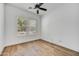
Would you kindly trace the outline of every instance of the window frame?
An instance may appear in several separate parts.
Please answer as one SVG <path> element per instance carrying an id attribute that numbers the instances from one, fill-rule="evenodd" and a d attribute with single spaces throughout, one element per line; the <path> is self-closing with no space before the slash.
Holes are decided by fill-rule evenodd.
<path id="1" fill-rule="evenodd" d="M 32 34 L 28 34 L 27 30 L 24 35 L 20 35 L 18 31 L 18 26 L 17 28 L 17 32 L 19 35 L 17 36 L 29 36 L 40 35 L 41 31 L 40 26 L 41 28 L 41 23 L 37 20 L 41 20 L 39 19 L 28 17 L 23 16 L 27 22 L 30 18 L 30 20 L 36 20 L 36 33 Z M 18 20 L 19 15 L 17 18 Z M 18 21 L 17 22 L 18 24 Z"/>

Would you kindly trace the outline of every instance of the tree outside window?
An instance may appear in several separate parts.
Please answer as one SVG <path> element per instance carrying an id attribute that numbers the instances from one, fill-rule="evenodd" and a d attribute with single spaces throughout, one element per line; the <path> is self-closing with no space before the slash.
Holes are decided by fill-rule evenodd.
<path id="1" fill-rule="evenodd" d="M 21 33 L 25 32 L 26 30 L 26 22 L 24 17 L 23 16 L 19 16 L 18 19 L 18 24 L 17 22 L 18 26 L 18 32 Z"/>

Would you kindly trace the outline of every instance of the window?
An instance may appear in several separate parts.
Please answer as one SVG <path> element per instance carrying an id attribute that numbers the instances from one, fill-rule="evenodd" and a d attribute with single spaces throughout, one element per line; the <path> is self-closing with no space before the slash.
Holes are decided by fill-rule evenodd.
<path id="1" fill-rule="evenodd" d="M 18 26 L 18 35 L 33 35 L 37 34 L 38 30 L 37 29 L 37 20 L 36 19 L 28 18 L 26 19 L 25 17 L 21 16 L 20 17 L 19 15 L 17 24 Z"/>
<path id="2" fill-rule="evenodd" d="M 37 26 L 36 28 L 37 23 L 36 25 L 36 20 L 30 19 L 25 22 L 27 22 L 26 29 L 27 33 L 30 35 L 35 34 L 37 31 Z"/>

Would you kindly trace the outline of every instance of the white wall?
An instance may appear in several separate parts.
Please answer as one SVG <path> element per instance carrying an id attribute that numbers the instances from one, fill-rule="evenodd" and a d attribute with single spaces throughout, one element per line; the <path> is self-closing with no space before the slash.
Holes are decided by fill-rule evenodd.
<path id="1" fill-rule="evenodd" d="M 4 46 L 4 4 L 2 3 L 0 3 L 0 55 L 2 51 Z"/>
<path id="2" fill-rule="evenodd" d="M 50 42 L 61 45 L 62 46 L 69 48 L 76 51 L 79 51 L 79 4 L 65 4 L 61 5 L 59 7 L 59 4 L 57 8 L 53 10 L 52 8 L 51 10 L 52 12 L 47 13 L 42 19 L 42 30 L 43 34 L 42 32 L 42 38 Z"/>
<path id="3" fill-rule="evenodd" d="M 5 8 L 6 14 L 6 18 L 5 16 L 6 20 L 6 27 L 5 25 L 6 29 L 6 41 L 5 46 L 8 45 L 21 43 L 33 40 L 39 39 L 40 37 L 40 35 L 34 36 L 29 36 L 31 37 L 26 36 L 20 37 L 17 36 L 17 16 L 23 16 L 27 18 L 28 17 L 37 19 L 39 22 L 39 16 L 36 15 L 32 13 L 27 11 L 28 10 L 24 10 L 22 9 L 17 7 L 10 4 L 6 4 L 6 10 Z"/>

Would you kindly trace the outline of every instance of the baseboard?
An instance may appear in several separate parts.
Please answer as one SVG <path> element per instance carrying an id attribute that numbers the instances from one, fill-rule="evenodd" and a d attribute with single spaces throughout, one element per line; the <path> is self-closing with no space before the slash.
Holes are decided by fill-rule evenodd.
<path id="1" fill-rule="evenodd" d="M 28 42 L 27 43 L 38 40 L 40 39 L 33 39 L 31 40 L 19 42 L 8 44 L 5 45 L 4 48 L 10 46 L 16 45 L 24 43 Z"/>
<path id="2" fill-rule="evenodd" d="M 73 50 L 69 48 L 63 46 L 54 42 L 48 41 L 50 40 L 40 39 L 41 40 L 45 41 L 49 43 L 60 47 L 66 49 L 70 51 L 75 52 L 79 54 L 79 51 Z"/>

